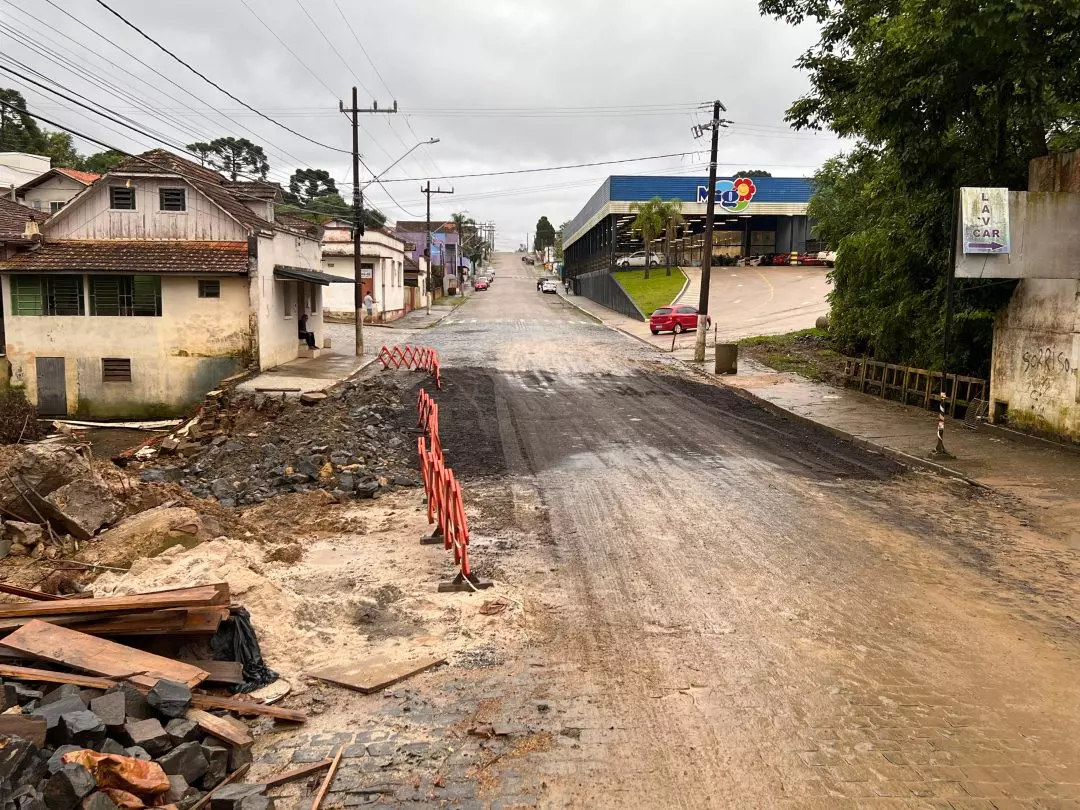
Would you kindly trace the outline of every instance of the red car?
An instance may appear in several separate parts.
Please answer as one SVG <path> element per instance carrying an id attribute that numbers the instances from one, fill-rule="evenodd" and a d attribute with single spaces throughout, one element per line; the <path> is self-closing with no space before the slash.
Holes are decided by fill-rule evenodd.
<path id="1" fill-rule="evenodd" d="M 650 330 L 655 335 L 663 331 L 671 331 L 678 334 L 688 330 L 696 330 L 698 321 L 698 309 L 692 306 L 681 305 L 673 307 L 661 307 L 654 311 L 650 318 Z M 711 316 L 707 316 L 707 325 L 711 327 Z"/>
<path id="2" fill-rule="evenodd" d="M 483 291 L 488 290 L 489 286 L 489 282 L 485 279 L 477 279 L 474 283 L 474 291 Z"/>

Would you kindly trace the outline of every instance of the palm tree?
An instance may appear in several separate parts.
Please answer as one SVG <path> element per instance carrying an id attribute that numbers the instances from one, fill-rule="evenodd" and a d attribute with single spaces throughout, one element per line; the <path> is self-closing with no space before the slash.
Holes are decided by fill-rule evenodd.
<path id="1" fill-rule="evenodd" d="M 665 231 L 665 249 L 666 275 L 671 276 L 671 255 L 672 243 L 676 228 L 684 224 L 685 220 L 682 214 L 682 200 L 672 199 L 663 204 L 661 213 L 663 218 Z"/>
<path id="2" fill-rule="evenodd" d="M 644 244 L 645 256 L 644 279 L 650 279 L 651 250 L 650 245 L 654 237 L 660 233 L 665 226 L 664 214 L 666 209 L 666 203 L 658 196 L 644 202 L 631 204 L 630 211 L 637 214 L 631 226 L 631 230 L 641 232 Z"/>

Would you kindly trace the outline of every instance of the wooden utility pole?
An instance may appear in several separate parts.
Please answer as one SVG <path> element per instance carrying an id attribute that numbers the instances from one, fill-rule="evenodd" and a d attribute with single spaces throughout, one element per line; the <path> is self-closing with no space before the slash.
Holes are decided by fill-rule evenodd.
<path id="1" fill-rule="evenodd" d="M 395 101 L 392 108 L 379 109 L 376 101 L 369 109 L 359 109 L 357 88 L 353 86 L 351 97 L 351 108 L 345 109 L 343 102 L 339 102 L 339 111 L 349 114 L 352 128 L 353 220 L 354 280 L 355 338 L 355 356 L 362 356 L 364 352 L 363 327 L 363 299 L 361 258 L 363 237 L 365 232 L 362 187 L 360 181 L 361 156 L 359 150 L 359 130 L 358 115 L 362 113 L 369 114 L 392 114 L 397 112 L 397 102 Z"/>
<path id="2" fill-rule="evenodd" d="M 432 189 L 428 180 L 426 187 L 421 187 L 421 192 L 426 195 L 426 245 L 424 254 L 428 264 L 426 282 L 427 288 L 427 312 L 430 313 L 432 294 L 431 284 L 432 272 L 431 246 L 432 242 L 431 219 L 431 194 L 446 194 L 451 195 L 455 192 L 452 190 Z"/>
<path id="3" fill-rule="evenodd" d="M 711 130 L 711 149 L 707 204 L 698 313 L 698 321 L 694 357 L 694 362 L 704 362 L 706 345 L 710 283 L 715 215 L 715 203 L 719 129 L 729 123 L 720 118 L 720 112 L 727 109 L 718 99 L 713 105 L 712 119 L 709 124 L 693 128 L 695 135 L 699 137 L 707 130 Z"/>

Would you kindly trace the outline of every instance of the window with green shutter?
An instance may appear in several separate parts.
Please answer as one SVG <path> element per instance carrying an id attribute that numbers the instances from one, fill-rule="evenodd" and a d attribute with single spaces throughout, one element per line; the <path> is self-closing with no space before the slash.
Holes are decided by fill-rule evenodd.
<path id="1" fill-rule="evenodd" d="M 13 315 L 36 316 L 80 316 L 84 314 L 83 276 L 73 275 L 12 275 L 11 290 L 11 310 Z"/>
<path id="2" fill-rule="evenodd" d="M 91 297 L 91 314 L 97 316 L 162 316 L 160 276 L 146 275 L 124 276 L 102 275 L 90 277 Z"/>

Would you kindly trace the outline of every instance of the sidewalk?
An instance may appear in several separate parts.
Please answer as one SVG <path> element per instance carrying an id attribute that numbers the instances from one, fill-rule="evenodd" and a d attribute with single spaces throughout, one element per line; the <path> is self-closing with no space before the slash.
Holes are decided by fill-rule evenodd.
<path id="1" fill-rule="evenodd" d="M 773 411 L 820 426 L 841 437 L 878 452 L 886 453 L 909 465 L 933 468 L 1021 498 L 1073 543 L 1080 544 L 1080 452 L 1047 444 L 1041 446 L 968 428 L 960 420 L 947 419 L 945 446 L 956 459 L 933 461 L 927 457 L 936 444 L 936 413 L 809 380 L 793 373 L 779 373 L 755 362 L 740 360 L 738 375 L 713 377 L 711 349 L 703 366 L 692 362 L 695 337 L 692 332 L 677 338 L 673 358 Z M 647 326 L 582 297 L 570 296 L 565 300 L 609 326 L 667 353 L 672 344 L 672 336 L 652 337 Z"/>

